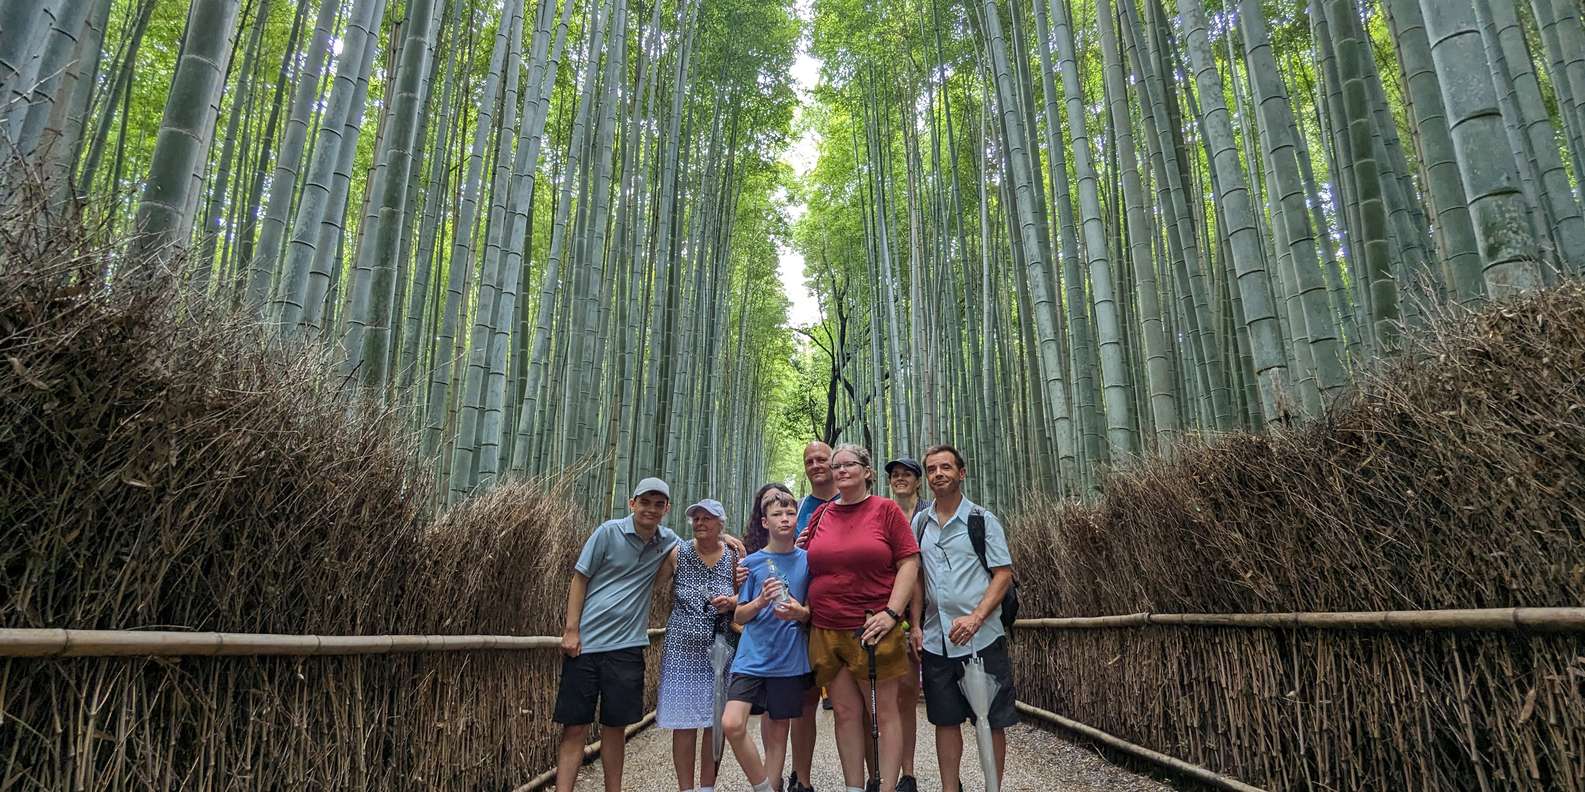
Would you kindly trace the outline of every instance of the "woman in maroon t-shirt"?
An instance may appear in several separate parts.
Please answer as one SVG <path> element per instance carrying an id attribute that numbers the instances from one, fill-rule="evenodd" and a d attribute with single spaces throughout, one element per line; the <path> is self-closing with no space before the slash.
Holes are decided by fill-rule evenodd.
<path id="1" fill-rule="evenodd" d="M 816 685 L 828 688 L 835 716 L 837 741 L 846 787 L 865 787 L 864 764 L 868 741 L 862 720 L 869 702 L 869 667 L 864 644 L 875 645 L 877 707 L 880 733 L 878 758 L 882 792 L 893 792 L 900 769 L 902 743 L 897 704 L 900 685 L 910 670 L 905 642 L 898 626 L 919 574 L 919 550 L 907 518 L 894 501 L 869 494 L 874 472 L 867 450 L 847 443 L 835 449 L 830 462 L 840 497 L 815 512 L 805 533 L 811 579 L 808 597 L 813 619 L 808 648 Z"/>

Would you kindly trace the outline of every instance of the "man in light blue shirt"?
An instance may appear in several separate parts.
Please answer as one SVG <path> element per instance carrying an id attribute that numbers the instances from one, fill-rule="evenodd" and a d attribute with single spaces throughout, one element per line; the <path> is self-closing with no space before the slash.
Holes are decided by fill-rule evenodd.
<path id="1" fill-rule="evenodd" d="M 601 524 L 584 543 L 571 580 L 561 649 L 565 655 L 553 720 L 562 725 L 556 782 L 557 792 L 572 792 L 587 740 L 587 732 L 599 704 L 602 744 L 601 758 L 607 792 L 620 792 L 624 755 L 625 727 L 641 720 L 644 713 L 644 650 L 648 645 L 647 620 L 656 579 L 670 580 L 675 563 L 672 551 L 680 537 L 661 524 L 670 507 L 669 489 L 664 481 L 652 477 L 641 480 L 629 500 L 630 516 Z"/>
<path id="2" fill-rule="evenodd" d="M 963 678 L 965 661 L 977 654 L 999 686 L 987 717 L 992 730 L 999 776 L 1005 770 L 1005 729 L 1017 722 L 1014 687 L 1005 631 L 1001 623 L 1001 602 L 1013 582 L 1012 563 L 1003 526 L 995 516 L 961 495 L 967 468 L 960 453 L 952 446 L 938 445 L 928 450 L 923 460 L 927 479 L 935 499 L 931 508 L 916 515 L 912 524 L 921 549 L 923 585 L 916 587 L 909 618 L 924 627 L 911 637 L 920 654 L 927 718 L 936 728 L 936 748 L 943 790 L 959 789 L 959 769 L 963 748 L 961 723 L 975 717 L 957 682 Z M 983 524 L 983 560 L 971 540 L 971 526 Z"/>

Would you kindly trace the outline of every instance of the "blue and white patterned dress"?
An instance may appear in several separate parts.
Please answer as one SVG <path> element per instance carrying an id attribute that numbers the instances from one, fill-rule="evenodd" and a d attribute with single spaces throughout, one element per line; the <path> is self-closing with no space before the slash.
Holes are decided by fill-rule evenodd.
<path id="1" fill-rule="evenodd" d="M 673 607 L 668 620 L 661 667 L 657 725 L 669 729 L 710 728 L 714 722 L 714 690 L 709 652 L 713 640 L 716 611 L 708 605 L 713 596 L 734 594 L 732 575 L 738 559 L 732 549 L 724 545 L 721 556 L 713 567 L 707 567 L 697 553 L 694 542 L 686 541 L 678 544 L 678 557 L 673 584 Z"/>

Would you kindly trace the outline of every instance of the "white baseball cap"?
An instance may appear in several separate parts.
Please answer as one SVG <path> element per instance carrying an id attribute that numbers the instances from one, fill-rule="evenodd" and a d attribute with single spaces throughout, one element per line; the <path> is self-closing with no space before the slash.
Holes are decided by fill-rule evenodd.
<path id="1" fill-rule="evenodd" d="M 725 520 L 725 514 L 723 505 L 717 500 L 706 498 L 688 507 L 685 513 L 689 518 L 696 518 L 696 512 L 705 512 L 723 521 Z"/>
<path id="2" fill-rule="evenodd" d="M 671 499 L 668 485 L 662 479 L 655 477 L 647 477 L 639 481 L 633 492 L 631 499 L 635 500 L 643 495 L 650 493 L 657 493 L 666 497 L 668 501 Z"/>

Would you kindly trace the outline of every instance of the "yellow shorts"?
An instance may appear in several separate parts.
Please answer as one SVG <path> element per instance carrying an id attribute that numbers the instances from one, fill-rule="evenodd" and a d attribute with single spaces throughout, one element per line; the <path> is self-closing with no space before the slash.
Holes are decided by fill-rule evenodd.
<path id="1" fill-rule="evenodd" d="M 809 657 L 817 688 L 827 686 L 843 668 L 849 669 L 856 681 L 864 682 L 868 680 L 868 658 L 864 648 L 851 630 L 832 630 L 812 627 L 809 636 Z M 876 645 L 876 681 L 883 681 L 906 676 L 911 669 L 902 629 L 894 628 Z"/>

